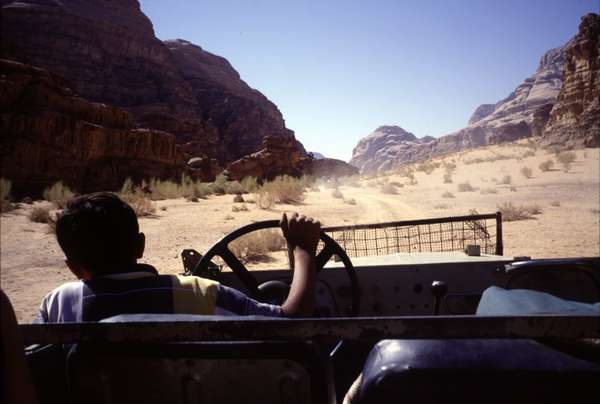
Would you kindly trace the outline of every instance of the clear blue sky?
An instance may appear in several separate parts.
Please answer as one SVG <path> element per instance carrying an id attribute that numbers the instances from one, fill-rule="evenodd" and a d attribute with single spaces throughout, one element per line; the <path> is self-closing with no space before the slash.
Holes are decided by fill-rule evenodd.
<path id="1" fill-rule="evenodd" d="M 475 108 L 482 103 L 493 103 L 505 97 L 524 79 L 534 72 L 543 52 L 563 44 L 576 33 L 581 15 L 599 11 L 599 0 L 411 0 L 367 0 L 345 1 L 309 0 L 241 0 L 185 1 L 141 0 L 142 10 L 152 20 L 157 37 L 161 39 L 184 38 L 228 59 L 248 84 L 262 92 L 280 108 L 287 125 L 308 150 L 321 152 L 327 156 L 348 160 L 357 141 L 381 125 L 398 125 L 418 136 L 431 135 L 437 137 L 464 127 Z"/>

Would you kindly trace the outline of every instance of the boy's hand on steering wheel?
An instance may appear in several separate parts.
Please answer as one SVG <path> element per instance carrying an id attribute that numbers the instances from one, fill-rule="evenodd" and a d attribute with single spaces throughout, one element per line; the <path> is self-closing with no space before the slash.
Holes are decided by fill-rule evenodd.
<path id="1" fill-rule="evenodd" d="M 280 225 L 284 236 L 292 249 L 297 247 L 314 256 L 316 254 L 316 250 L 318 243 L 321 230 L 321 224 L 313 219 L 297 213 L 293 213 L 290 219 L 288 220 L 286 213 L 283 213 Z"/>

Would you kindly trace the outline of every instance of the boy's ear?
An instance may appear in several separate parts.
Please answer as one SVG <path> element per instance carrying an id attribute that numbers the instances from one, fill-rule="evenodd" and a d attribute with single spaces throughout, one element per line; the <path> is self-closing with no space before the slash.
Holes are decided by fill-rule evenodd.
<path id="1" fill-rule="evenodd" d="M 143 255 L 145 248 L 145 237 L 144 233 L 139 233 L 138 236 L 137 244 L 136 249 L 136 259 L 139 259 L 143 257 Z"/>

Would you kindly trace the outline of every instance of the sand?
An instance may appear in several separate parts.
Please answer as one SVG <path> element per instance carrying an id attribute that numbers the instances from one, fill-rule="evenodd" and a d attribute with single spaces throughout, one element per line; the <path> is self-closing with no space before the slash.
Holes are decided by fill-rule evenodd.
<path id="1" fill-rule="evenodd" d="M 204 252 L 221 237 L 240 226 L 257 220 L 278 219 L 282 212 L 297 211 L 315 217 L 328 226 L 468 214 L 472 208 L 482 213 L 496 212 L 498 204 L 510 202 L 516 205 L 538 204 L 543 212 L 530 220 L 504 223 L 505 255 L 544 258 L 594 256 L 600 255 L 600 149 L 577 150 L 577 158 L 569 172 L 563 172 L 559 164 L 550 172 L 541 172 L 538 166 L 542 162 L 555 156 L 539 149 L 535 155 L 521 158 L 529 149 L 522 143 L 489 147 L 445 157 L 444 161 L 453 161 L 458 165 L 449 184 L 443 182 L 444 170 L 441 166 L 428 175 L 423 172 L 415 172 L 416 185 L 408 185 L 408 179 L 397 174 L 359 179 L 358 186 L 344 185 L 338 186 L 344 198 L 334 198 L 330 187 L 325 183 L 316 190 L 307 192 L 303 203 L 296 205 L 276 205 L 270 210 L 259 209 L 254 203 L 245 203 L 249 211 L 232 212 L 233 199 L 231 195 L 213 196 L 195 203 L 180 199 L 156 202 L 157 209 L 154 217 L 140 219 L 141 230 L 146 234 L 147 246 L 143 261 L 155 266 L 163 273 L 182 273 L 180 253 L 185 247 Z M 12 301 L 20 322 L 31 322 L 43 296 L 61 283 L 75 279 L 63 263 L 64 257 L 47 225 L 32 222 L 27 218 L 32 207 L 46 202 L 36 202 L 33 206 L 23 204 L 16 210 L 0 216 L 0 285 Z M 381 184 L 386 181 L 406 184 L 395 194 L 381 193 Z M 284 255 L 280 254 L 262 267 L 285 267 Z M 457 185 L 466 181 L 478 190 L 472 192 L 457 192 Z M 534 177 L 527 179 L 519 171 L 525 166 L 532 169 Z M 506 174 L 511 176 L 511 184 L 499 183 Z M 453 194 L 454 198 L 441 197 L 445 191 Z M 498 155 L 512 158 L 491 160 Z M 478 158 L 485 161 L 468 164 Z M 348 203 L 353 198 L 356 205 Z"/>

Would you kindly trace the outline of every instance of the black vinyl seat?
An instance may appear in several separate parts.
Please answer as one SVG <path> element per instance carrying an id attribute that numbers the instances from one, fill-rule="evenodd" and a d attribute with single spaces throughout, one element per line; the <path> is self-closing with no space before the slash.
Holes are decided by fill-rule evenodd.
<path id="1" fill-rule="evenodd" d="M 576 358 L 531 340 L 474 340 L 385 340 L 378 343 L 371 352 L 363 369 L 362 380 L 356 402 L 361 404 L 390 403 L 503 403 L 564 403 L 593 402 L 598 396 L 598 382 L 600 378 L 600 364 Z"/>

